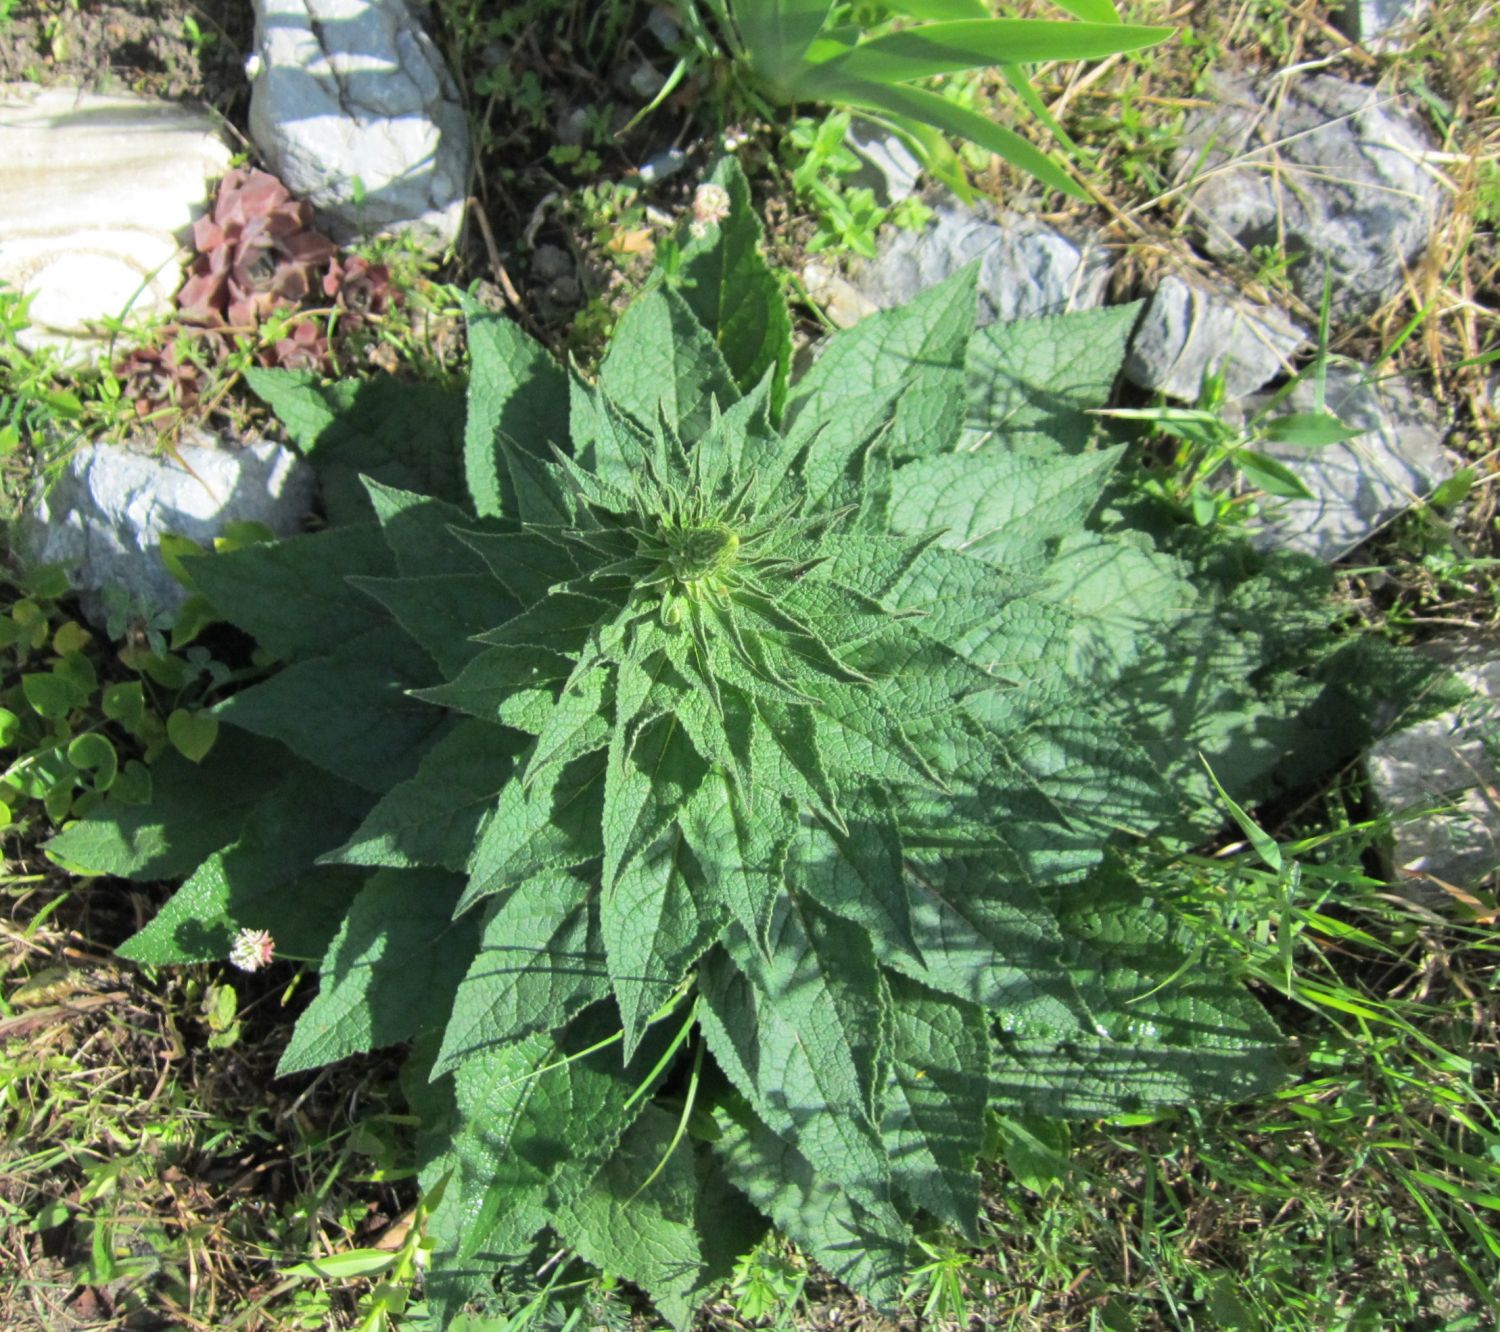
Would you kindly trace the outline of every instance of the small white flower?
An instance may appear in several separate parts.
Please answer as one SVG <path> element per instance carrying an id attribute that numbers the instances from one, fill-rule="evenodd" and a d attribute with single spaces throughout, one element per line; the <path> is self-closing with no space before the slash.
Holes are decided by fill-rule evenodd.
<path id="1" fill-rule="evenodd" d="M 730 199 L 728 193 L 722 186 L 712 183 L 705 183 L 698 186 L 695 192 L 693 203 L 693 212 L 696 223 L 700 225 L 715 224 L 721 222 L 728 216 L 730 208 Z"/>
<path id="2" fill-rule="evenodd" d="M 237 932 L 229 954 L 230 963 L 243 971 L 254 972 L 270 964 L 274 957 L 275 944 L 271 934 L 264 930 L 253 930 L 246 928 Z"/>

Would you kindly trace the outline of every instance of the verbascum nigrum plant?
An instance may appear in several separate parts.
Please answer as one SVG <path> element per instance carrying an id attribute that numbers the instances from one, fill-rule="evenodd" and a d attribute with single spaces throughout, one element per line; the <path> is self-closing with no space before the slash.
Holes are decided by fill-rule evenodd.
<path id="1" fill-rule="evenodd" d="M 594 383 L 564 368 L 506 319 L 471 306 L 468 396 L 392 380 L 321 387 L 308 375 L 264 372 L 254 382 L 323 474 L 327 530 L 189 562 L 198 592 L 282 664 L 217 707 L 221 739 L 201 765 L 163 759 L 149 808 L 103 805 L 50 844 L 63 861 L 137 879 L 187 879 L 123 954 L 150 965 L 224 958 L 237 938 L 321 964 L 319 987 L 280 1063 L 289 1074 L 371 1049 L 410 1043 L 405 1084 L 423 1126 L 421 1180 L 432 1205 L 427 1307 L 434 1326 L 487 1295 L 496 1269 L 544 1235 L 643 1288 L 663 1316 L 681 1326 L 770 1221 L 832 1273 L 883 1306 L 895 1303 L 914 1225 L 976 1234 L 986 1113 L 1095 1116 L 1195 1097 L 1243 1098 L 1283 1076 L 1277 1031 L 1257 1001 L 1128 871 L 1131 847 L 1188 845 L 1223 819 L 1204 761 L 1232 795 L 1256 798 L 1303 756 L 1321 763 L 1360 739 L 1359 677 L 1375 648 L 1336 633 L 1321 573 L 1226 545 L 1185 546 L 1118 486 L 1121 451 L 1094 438 L 1136 310 L 1115 308 L 976 331 L 972 271 L 828 340 L 805 375 L 789 378 L 791 326 L 737 167 L 716 172 L 730 210 L 693 234 L 623 317 Z M 1391 657 L 1381 681 L 1396 690 L 1412 672 Z"/>

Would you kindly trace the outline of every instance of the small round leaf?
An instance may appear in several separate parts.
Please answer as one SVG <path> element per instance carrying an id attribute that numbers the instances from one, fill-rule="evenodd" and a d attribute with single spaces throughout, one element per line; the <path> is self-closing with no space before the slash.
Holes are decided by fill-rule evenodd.
<path id="1" fill-rule="evenodd" d="M 38 715 L 50 719 L 65 717 L 71 709 L 82 705 L 87 700 L 87 692 L 79 689 L 75 682 L 56 673 L 33 673 L 22 676 L 22 688 L 27 702 Z"/>
<path id="2" fill-rule="evenodd" d="M 104 715 L 110 720 L 118 722 L 128 730 L 132 730 L 140 724 L 144 715 L 145 705 L 143 689 L 140 681 L 125 681 L 106 686 L 102 693 L 101 704 Z"/>
<path id="3" fill-rule="evenodd" d="M 109 790 L 116 778 L 119 769 L 118 758 L 114 745 L 104 736 L 95 731 L 76 736 L 67 747 L 67 758 L 77 769 L 93 773 L 92 789 L 101 792 Z"/>
<path id="4" fill-rule="evenodd" d="M 90 640 L 91 635 L 84 627 L 75 621 L 70 620 L 63 623 L 55 632 L 53 638 L 53 650 L 61 656 L 80 652 Z"/>
<path id="5" fill-rule="evenodd" d="M 180 708 L 173 711 L 167 719 L 167 733 L 172 744 L 185 757 L 195 763 L 200 762 L 210 751 L 218 734 L 219 720 L 209 712 Z"/>

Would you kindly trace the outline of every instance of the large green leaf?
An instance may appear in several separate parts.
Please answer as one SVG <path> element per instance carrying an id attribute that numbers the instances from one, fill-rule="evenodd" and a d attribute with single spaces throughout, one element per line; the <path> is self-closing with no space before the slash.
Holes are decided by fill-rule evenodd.
<path id="1" fill-rule="evenodd" d="M 415 642 L 422 645 L 444 675 L 455 674 L 483 650 L 476 637 L 509 619 L 519 610 L 519 604 L 504 587 L 488 574 L 448 574 L 433 576 L 398 578 L 352 578 L 351 587 L 377 601 Z"/>
<path id="2" fill-rule="evenodd" d="M 772 380 L 771 412 L 777 415 L 785 395 L 785 384 L 791 352 L 791 322 L 780 284 L 760 254 L 761 228 L 752 210 L 748 183 L 743 174 L 725 161 L 710 175 L 710 183 L 726 191 L 730 201 L 728 216 L 712 231 L 705 227 L 702 237 L 690 237 L 670 281 L 715 342 L 740 392 L 749 393 L 769 374 Z"/>
<path id="3" fill-rule="evenodd" d="M 1007 453 L 954 454 L 916 461 L 898 470 L 893 480 L 890 521 L 893 530 L 918 535 L 936 532 L 941 544 L 977 557 L 1004 569 L 1036 558 L 1044 544 L 1077 531 L 1100 497 L 1118 456 L 1115 451 L 1103 451 L 1064 458 Z"/>
<path id="4" fill-rule="evenodd" d="M 888 1000 L 864 931 L 789 893 L 775 905 L 768 931 L 768 954 L 733 926 L 726 932 L 725 947 L 705 960 L 700 981 L 706 1005 L 701 1018 L 711 1052 L 771 1129 L 795 1145 L 819 1172 L 871 1206 L 889 1195 L 889 1162 L 877 1128 L 877 1103 L 884 1086 L 886 1005 Z"/>
<path id="5" fill-rule="evenodd" d="M 836 427 L 853 402 L 859 403 L 865 394 L 885 394 L 923 369 L 938 367 L 962 367 L 978 313 L 974 271 L 966 270 L 921 293 L 899 309 L 877 313 L 826 340 L 816 362 L 798 382 L 788 400 L 788 436 L 795 440 L 815 440 L 826 430 Z"/>
<path id="6" fill-rule="evenodd" d="M 207 857 L 234 840 L 249 815 L 284 774 L 289 756 L 280 745 L 232 728 L 222 732 L 211 752 L 197 765 L 174 752 L 165 753 L 151 768 L 152 801 L 144 805 L 105 804 L 46 843 L 46 850 L 93 872 L 146 881 L 179 878 L 189 873 Z"/>
<path id="7" fill-rule="evenodd" d="M 811 98 L 838 100 L 844 88 L 868 83 L 902 83 L 984 66 L 1092 59 L 1138 49 L 1163 41 L 1171 29 L 1108 23 L 1074 23 L 1051 20 L 1007 19 L 977 19 L 934 23 L 884 33 L 867 39 L 847 52 L 808 69 L 797 78 L 797 89 Z"/>
<path id="8" fill-rule="evenodd" d="M 309 958 L 321 955 L 361 882 L 359 872 L 337 868 L 313 869 L 319 855 L 348 835 L 357 821 L 361 802 L 356 789 L 304 764 L 292 762 L 281 781 L 265 788 L 234 842 L 205 859 L 147 926 L 120 947 L 122 956 L 154 966 L 226 958 L 237 929 L 269 930 L 282 953 Z"/>
<path id="9" fill-rule="evenodd" d="M 397 868 L 436 867 L 459 871 L 466 869 L 481 828 L 513 774 L 521 745 L 519 737 L 497 726 L 477 720 L 463 720 L 427 750 L 415 775 L 383 794 L 348 841 L 323 857 L 324 862 Z"/>
<path id="10" fill-rule="evenodd" d="M 980 1181 L 975 1167 L 982 1144 L 985 1112 L 988 1103 L 989 1024 L 982 1010 L 938 995 L 899 977 L 892 977 L 892 1074 L 881 1128 L 891 1156 L 894 1182 L 912 1201 L 977 1242 Z"/>
<path id="11" fill-rule="evenodd" d="M 452 875 L 428 870 L 407 871 L 384 869 L 373 875 L 353 902 L 321 965 L 319 993 L 300 1017 L 291 1040 L 278 1062 L 278 1075 L 304 1070 L 441 1029 L 448 1017 L 454 979 L 466 969 L 477 943 L 478 918 L 450 919 L 463 880 Z"/>
<path id="12" fill-rule="evenodd" d="M 669 999 L 688 971 L 719 934 L 727 912 L 717 900 L 682 832 L 673 825 L 632 858 L 602 891 L 599 908 L 600 928 L 610 978 L 624 1024 L 626 1057 L 633 1053 L 649 1017 Z"/>
<path id="13" fill-rule="evenodd" d="M 981 433 L 972 446 L 1011 449 L 1061 446 L 1080 451 L 1095 433 L 1098 418 L 1090 413 L 1108 399 L 1122 365 L 1130 335 L 1140 313 L 1138 303 L 1098 310 L 987 326 L 969 344 L 967 366 L 967 407 L 970 427 Z"/>
<path id="14" fill-rule="evenodd" d="M 737 387 L 714 337 L 699 321 L 687 299 L 674 290 L 662 288 L 637 300 L 623 316 L 610 352 L 600 367 L 599 389 L 604 398 L 649 432 L 663 419 L 672 422 L 681 439 L 690 440 L 709 429 L 711 400 L 724 409 L 740 397 Z M 604 478 L 628 483 L 632 477 L 634 460 L 617 452 L 613 457 L 597 452 L 596 468 Z"/>
<path id="15" fill-rule="evenodd" d="M 851 1194 L 758 1120 L 746 1106 L 722 1104 L 715 1116 L 720 1135 L 716 1145 L 729 1179 L 826 1270 L 868 1296 L 878 1306 L 893 1312 L 899 1300 L 911 1235 L 907 1225 L 891 1202 L 868 1202 Z"/>
<path id="16" fill-rule="evenodd" d="M 508 1044 L 557 1025 L 606 992 L 608 978 L 584 883 L 563 871 L 553 871 L 518 884 L 487 916 L 477 951 L 458 989 L 434 1072 L 444 1073 L 487 1049 Z"/>
<path id="17" fill-rule="evenodd" d="M 536 493 L 536 481 L 545 474 L 525 466 L 525 454 L 536 460 L 549 460 L 552 448 L 565 446 L 568 439 L 568 387 L 565 373 L 540 346 L 508 319 L 484 310 L 470 298 L 464 298 L 471 362 L 467 420 L 463 443 L 463 464 L 468 494 L 477 513 L 536 521 L 552 511 L 556 494 Z"/>
<path id="18" fill-rule="evenodd" d="M 691 1296 L 698 1292 L 702 1260 L 694 1214 L 698 1186 L 690 1142 L 677 1142 L 677 1121 L 665 1111 L 649 1106 L 591 1181 L 561 1212 L 556 1225 L 563 1239 L 585 1259 L 644 1288 L 660 1312 L 676 1327 L 686 1327 L 695 1311 Z"/>
<path id="19" fill-rule="evenodd" d="M 353 639 L 329 655 L 298 663 L 259 685 L 233 696 L 215 710 L 222 720 L 280 741 L 304 759 L 372 792 L 381 793 L 412 774 L 424 748 L 446 724 L 443 714 L 409 695 L 408 691 L 432 681 L 432 664 L 418 646 L 398 629 L 379 627 Z"/>
<path id="20" fill-rule="evenodd" d="M 292 659 L 335 652 L 350 640 L 382 626 L 386 620 L 379 607 L 351 594 L 347 579 L 353 575 L 385 575 L 395 572 L 392 556 L 375 524 L 358 524 L 271 544 L 253 545 L 191 561 L 195 584 L 220 614 L 248 632 L 279 657 Z M 268 585 L 277 588 L 276 596 L 265 595 Z"/>
<path id="21" fill-rule="evenodd" d="M 331 523 L 338 525 L 368 521 L 372 509 L 361 478 L 367 476 L 391 485 L 457 503 L 465 500 L 461 462 L 464 398 L 442 385 L 384 377 L 343 380 L 327 386 L 318 385 L 309 373 L 250 369 L 246 374 L 248 384 L 284 421 L 318 473 L 322 498 Z"/>
<path id="22" fill-rule="evenodd" d="M 493 816 L 487 821 L 469 862 L 470 879 L 459 909 L 466 909 L 474 903 L 544 871 L 581 866 L 603 854 L 599 827 L 603 798 L 603 755 L 595 752 L 564 766 L 546 783 L 509 782 L 502 791 Z"/>

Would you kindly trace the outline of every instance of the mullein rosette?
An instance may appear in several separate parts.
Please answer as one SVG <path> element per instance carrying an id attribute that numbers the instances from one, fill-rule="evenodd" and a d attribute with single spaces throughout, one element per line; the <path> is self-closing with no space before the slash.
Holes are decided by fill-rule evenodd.
<path id="1" fill-rule="evenodd" d="M 973 271 L 831 338 L 801 380 L 789 382 L 790 324 L 737 166 L 715 172 L 728 213 L 694 223 L 669 267 L 624 315 L 594 384 L 564 369 L 506 319 L 469 307 L 472 371 L 465 404 L 440 389 L 383 381 L 321 387 L 311 375 L 261 371 L 252 380 L 322 471 L 331 524 L 324 532 L 192 561 L 197 590 L 284 664 L 219 707 L 222 739 L 200 767 L 162 760 L 152 807 L 109 807 L 54 840 L 56 855 L 100 872 L 188 881 L 122 953 L 151 965 L 222 958 L 242 931 L 272 929 L 281 956 L 322 957 L 321 984 L 280 1064 L 283 1074 L 410 1041 L 405 1083 L 423 1128 L 421 1180 L 433 1204 L 428 1306 L 434 1326 L 489 1291 L 495 1271 L 551 1231 L 576 1253 L 642 1286 L 665 1317 L 682 1326 L 770 1220 L 832 1273 L 883 1306 L 895 1304 L 914 1224 L 976 1235 L 986 1113 L 1094 1116 L 1198 1096 L 1243 1097 L 1279 1079 L 1276 1029 L 1224 968 L 1184 965 L 1202 943 L 1134 884 L 1119 850 L 1138 838 L 1191 838 L 1220 821 L 1199 757 L 1238 795 L 1261 790 L 1284 755 L 1353 726 L 1350 651 L 1330 635 L 1319 573 L 1237 553 L 1172 554 L 1104 502 L 1120 452 L 1091 442 L 1136 313 L 1132 306 L 976 331 Z"/>

